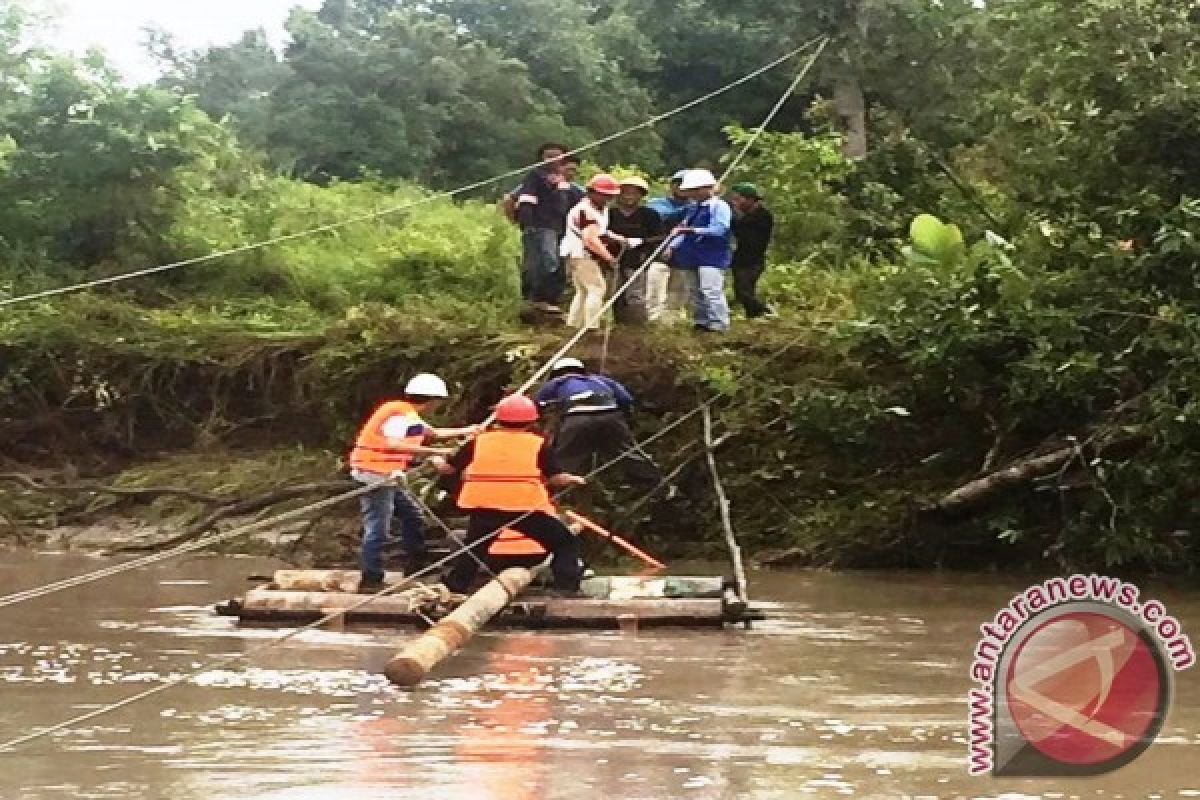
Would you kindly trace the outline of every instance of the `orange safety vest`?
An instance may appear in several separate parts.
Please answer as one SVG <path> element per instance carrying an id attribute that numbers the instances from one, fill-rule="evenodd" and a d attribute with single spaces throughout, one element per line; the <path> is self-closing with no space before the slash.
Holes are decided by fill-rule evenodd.
<path id="1" fill-rule="evenodd" d="M 541 544 L 520 532 L 510 528 L 505 528 L 492 541 L 488 550 L 488 555 L 495 556 L 543 556 L 548 553 Z"/>
<path id="2" fill-rule="evenodd" d="M 516 512 L 539 511 L 553 514 L 555 510 L 538 462 L 545 439 L 537 433 L 499 429 L 482 433 L 475 439 L 473 459 L 464 471 L 458 506 L 464 510 L 481 509 Z"/>
<path id="3" fill-rule="evenodd" d="M 395 471 L 408 469 L 412 461 L 412 454 L 399 452 L 392 448 L 388 437 L 383 434 L 384 425 L 395 416 L 406 417 L 411 420 L 409 429 L 421 432 L 399 438 L 406 444 L 422 445 L 426 438 L 426 427 L 415 406 L 405 401 L 388 401 L 378 407 L 360 431 L 348 460 L 353 469 L 384 475 L 389 475 Z"/>

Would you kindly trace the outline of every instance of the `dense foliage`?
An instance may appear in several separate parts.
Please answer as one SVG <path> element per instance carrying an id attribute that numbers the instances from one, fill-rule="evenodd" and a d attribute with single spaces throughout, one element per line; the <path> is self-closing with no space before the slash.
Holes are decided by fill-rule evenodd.
<path id="1" fill-rule="evenodd" d="M 490 202 L 512 179 L 466 202 L 430 199 L 431 191 L 520 167 L 542 139 L 591 140 L 715 88 L 821 34 L 831 43 L 801 92 L 737 171 L 763 186 L 779 222 L 766 291 L 786 313 L 705 350 L 675 332 L 630 334 L 613 366 L 660 406 L 642 417 L 647 428 L 718 387 L 733 396 L 721 418 L 737 435 L 722 451 L 739 525 L 756 548 L 795 548 L 797 559 L 826 563 L 1039 563 L 1190 569 L 1199 564 L 1200 482 L 1200 242 L 1200 50 L 1195 43 L 1200 5 L 1182 2 L 899 0 L 731 2 L 627 2 L 328 0 L 318 12 L 292 12 L 287 50 L 276 54 L 260 31 L 203 52 L 184 52 L 162 33 L 150 43 L 165 67 L 158 86 L 126 87 L 98 56 L 72 60 L 38 46 L 38 22 L 12 2 L 0 10 L 0 291 L 11 294 L 193 257 L 391 210 L 391 214 L 124 285 L 105 294 L 5 310 L 0 321 L 0 412 L 9 456 L 35 461 L 198 441 L 244 443 L 247 430 L 336 449 L 346 426 L 396 375 L 454 349 L 451 367 L 476 411 L 550 344 L 515 327 L 517 238 Z M 801 61 L 699 108 L 588 155 L 654 175 L 694 162 L 717 166 L 750 135 Z M 999 468 L 1065 449 L 1069 458 L 952 514 L 929 510 L 946 492 Z M 673 437 L 657 451 L 664 460 L 680 455 L 688 441 Z M 294 427 L 278 421 L 285 407 L 318 422 Z M 715 531 L 701 512 L 698 539 Z M 634 497 L 597 498 L 627 507 Z"/>

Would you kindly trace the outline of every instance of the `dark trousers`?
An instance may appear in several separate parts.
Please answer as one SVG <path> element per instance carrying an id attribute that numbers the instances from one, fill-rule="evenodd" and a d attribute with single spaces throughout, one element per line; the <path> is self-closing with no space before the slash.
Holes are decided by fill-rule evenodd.
<path id="1" fill-rule="evenodd" d="M 485 560 L 488 548 L 495 538 L 492 534 L 504 528 L 511 528 L 520 532 L 542 545 L 552 556 L 551 566 L 554 586 L 561 589 L 578 590 L 582 576 L 581 549 L 579 541 L 567 526 L 554 516 L 541 512 L 513 512 L 489 510 L 475 510 L 469 516 L 465 545 L 470 548 L 453 559 L 443 581 L 452 592 L 463 593 L 469 590 L 477 574 L 478 564 L 470 552 Z"/>
<path id="2" fill-rule="evenodd" d="M 637 444 L 622 411 L 566 414 L 554 439 L 554 451 L 561 468 L 572 474 L 585 475 L 592 470 L 593 457 L 602 458 L 602 464 L 621 456 L 620 463 L 627 471 L 631 479 L 640 485 L 649 488 L 655 487 L 662 481 L 662 473 L 652 460 Z"/>
<path id="3" fill-rule="evenodd" d="M 525 230 L 522 235 L 523 253 L 522 276 L 522 292 L 527 300 L 555 304 L 560 303 L 566 284 L 566 275 L 559 253 L 559 242 L 562 236 L 556 231 L 548 229 L 531 228 Z"/>
<path id="4" fill-rule="evenodd" d="M 737 300 L 743 307 L 750 318 L 758 317 L 768 313 L 771 309 L 757 295 L 757 285 L 765 270 L 765 264 L 749 265 L 735 264 L 732 268 L 735 296 Z"/>
<path id="5" fill-rule="evenodd" d="M 625 325 L 641 325 L 647 323 L 647 274 L 643 271 L 615 303 L 613 309 L 616 322 Z M 635 254 L 627 254 L 621 260 L 616 274 L 610 282 L 609 295 L 625 284 L 642 267 L 642 259 Z"/>

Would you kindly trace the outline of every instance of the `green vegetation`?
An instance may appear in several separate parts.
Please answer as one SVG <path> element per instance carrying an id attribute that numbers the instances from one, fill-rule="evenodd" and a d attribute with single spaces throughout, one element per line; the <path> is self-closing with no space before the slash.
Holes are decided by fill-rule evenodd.
<path id="1" fill-rule="evenodd" d="M 0 289 L 8 296 L 187 258 L 409 205 L 432 191 L 519 166 L 545 137 L 584 142 L 711 89 L 821 33 L 834 41 L 809 84 L 738 170 L 765 189 L 779 225 L 766 291 L 785 318 L 744 324 L 716 344 L 675 329 L 620 332 L 608 363 L 650 403 L 638 420 L 646 435 L 720 390 L 721 460 L 739 531 L 754 551 L 786 551 L 798 562 L 844 565 L 1071 566 L 1184 571 L 1200 566 L 1200 347 L 1200 160 L 1200 53 L 1193 45 L 1197 14 L 1170 2 L 1012 0 L 979 8 L 967 1 L 724 3 L 680 0 L 668 16 L 651 4 L 596 0 L 584 4 L 328 0 L 321 12 L 292 14 L 292 44 L 280 57 L 255 32 L 233 45 L 187 54 L 159 35 L 153 45 L 167 68 L 160 86 L 125 88 L 97 57 L 82 62 L 38 50 L 35 21 L 10 2 L 0 12 Z M 417 368 L 445 371 L 462 393 L 447 415 L 477 418 L 562 338 L 517 326 L 516 235 L 491 202 L 507 181 L 471 200 L 440 201 L 88 294 L 4 309 L 0 316 L 0 428 L 12 468 L 74 466 L 98 477 L 200 450 L 246 460 L 300 446 L 297 463 L 329 465 L 368 408 Z M 786 70 L 590 156 L 654 175 L 687 163 L 719 164 L 731 144 L 742 143 L 792 75 Z M 586 499 L 661 549 L 687 553 L 720 546 L 694 420 L 652 447 L 695 500 L 688 512 L 645 503 L 614 479 Z M 978 480 L 1009 465 L 1022 472 L 1010 485 Z"/>

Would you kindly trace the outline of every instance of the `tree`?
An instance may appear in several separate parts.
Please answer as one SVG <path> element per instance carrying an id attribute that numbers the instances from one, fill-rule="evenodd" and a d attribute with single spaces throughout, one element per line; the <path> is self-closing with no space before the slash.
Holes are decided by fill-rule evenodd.
<path id="1" fill-rule="evenodd" d="M 596 2 L 561 3 L 556 0 L 510 0 L 501 4 L 491 0 L 428 0 L 423 6 L 450 19 L 477 38 L 527 66 L 530 80 L 553 96 L 573 134 L 572 142 L 578 145 L 644 121 L 655 113 L 651 92 L 636 80 L 637 73 L 652 69 L 656 56 L 650 40 L 639 30 L 636 18 L 625 9 Z M 656 132 L 647 130 L 622 139 L 606 147 L 597 158 L 608 163 L 639 163 L 650 168 L 658 168 L 661 142 Z"/>
<path id="2" fill-rule="evenodd" d="M 180 51 L 170 35 L 160 31 L 152 31 L 148 47 L 165 72 L 158 85 L 195 97 L 196 105 L 216 119 L 231 118 L 243 143 L 257 149 L 266 149 L 271 132 L 273 111 L 272 95 L 291 73 L 268 41 L 264 30 L 246 31 L 239 41 L 228 45 L 212 47 L 203 51 Z"/>
<path id="3" fill-rule="evenodd" d="M 387 9 L 380 2 L 360 3 L 338 0 L 316 14 L 294 10 L 287 27 L 293 39 L 284 56 L 290 73 L 272 96 L 274 111 L 269 147 L 275 160 L 294 174 L 312 179 L 353 178 L 372 172 L 388 177 L 404 177 L 439 186 L 480 176 L 481 171 L 498 172 L 530 156 L 541 137 L 566 135 L 555 100 L 532 83 L 525 66 L 456 28 L 447 18 L 420 11 Z"/>
<path id="4" fill-rule="evenodd" d="M 61 262 L 89 266 L 111 261 L 135 264 L 166 257 L 161 238 L 180 199 L 174 170 L 206 157 L 216 148 L 230 143 L 231 137 L 190 102 L 153 87 L 125 88 L 99 55 L 81 62 L 67 57 L 27 60 L 18 101 L 7 107 L 0 128 L 0 141 L 10 142 L 0 175 L 0 191 L 11 200 L 0 207 L 0 234 L 9 251 L 32 260 L 40 254 Z"/>

